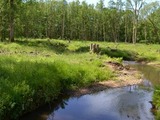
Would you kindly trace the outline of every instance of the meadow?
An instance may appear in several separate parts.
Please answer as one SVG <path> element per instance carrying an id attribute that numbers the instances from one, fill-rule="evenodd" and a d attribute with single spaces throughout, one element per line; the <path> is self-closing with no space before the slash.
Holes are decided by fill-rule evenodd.
<path id="1" fill-rule="evenodd" d="M 114 72 L 109 69 L 105 64 L 105 62 L 110 61 L 114 61 L 120 63 L 124 60 L 135 60 L 141 62 L 143 61 L 148 62 L 155 62 L 159 65 L 158 61 L 160 61 L 160 45 L 154 44 L 146 45 L 148 44 L 137 44 L 119 43 L 115 43 L 88 41 L 75 41 L 47 39 L 30 39 L 28 40 L 18 40 L 14 43 L 8 43 L 6 42 L 0 43 L 0 104 L 0 119 L 18 119 L 22 115 L 27 112 L 31 111 L 35 109 L 39 106 L 52 101 L 58 98 L 62 94 L 69 90 L 77 89 L 81 87 L 88 86 L 93 83 L 105 80 L 111 80 L 114 76 Z M 93 43 L 99 44 L 100 48 L 98 52 L 94 53 L 90 52 L 90 44 Z M 157 103 L 160 104 L 160 102 Z"/>

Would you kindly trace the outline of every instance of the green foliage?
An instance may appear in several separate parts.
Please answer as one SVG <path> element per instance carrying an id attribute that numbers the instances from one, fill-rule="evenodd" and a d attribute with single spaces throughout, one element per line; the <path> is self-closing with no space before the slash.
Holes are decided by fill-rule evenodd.
<path id="1" fill-rule="evenodd" d="M 160 92 L 160 86 L 156 86 L 155 88 L 153 100 L 155 104 L 156 104 L 159 109 L 160 107 L 160 98 L 159 100 Z"/>
<path id="2" fill-rule="evenodd" d="M 160 96 L 160 86 L 156 86 L 154 91 L 153 100 L 154 106 L 155 104 L 157 109 L 156 114 L 156 120 L 159 120 L 160 118 L 160 98 L 159 100 Z"/>
<path id="3" fill-rule="evenodd" d="M 13 29 L 15 38 L 53 38 L 51 39 L 87 40 L 109 41 L 116 42 L 120 41 L 123 42 L 132 42 L 133 34 L 133 27 L 137 29 L 137 42 L 143 42 L 147 41 L 147 43 L 160 43 L 159 36 L 159 31 L 160 27 L 159 22 L 159 2 L 152 2 L 146 5 L 145 6 L 144 1 L 140 0 L 130 0 L 130 3 L 126 0 L 124 5 L 124 1 L 116 1 L 110 0 L 108 4 L 110 6 L 105 6 L 103 0 L 99 1 L 96 6 L 87 4 L 85 1 L 81 2 L 75 1 L 70 2 L 61 0 L 47 0 L 49 1 L 41 0 L 16 0 L 12 1 L 0 0 L 0 41 L 7 41 L 11 32 L 10 25 L 13 24 Z M 142 8 L 137 12 L 133 11 L 139 8 Z M 136 24 L 134 20 L 139 20 Z"/>

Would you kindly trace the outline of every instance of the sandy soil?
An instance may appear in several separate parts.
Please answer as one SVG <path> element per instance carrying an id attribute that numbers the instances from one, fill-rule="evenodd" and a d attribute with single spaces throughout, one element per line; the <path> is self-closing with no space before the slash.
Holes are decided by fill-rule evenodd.
<path id="1" fill-rule="evenodd" d="M 142 83 L 142 79 L 141 79 L 142 77 L 140 73 L 135 69 L 130 67 L 131 66 L 124 66 L 118 63 L 114 62 L 106 62 L 105 65 L 109 67 L 114 73 L 115 71 L 116 76 L 112 79 L 114 80 L 109 80 L 101 82 L 95 83 L 91 85 L 90 86 L 85 88 L 81 88 L 77 90 L 76 90 L 69 93 L 73 96 L 81 96 L 86 94 L 90 94 L 96 92 L 101 91 L 108 88 L 115 88 L 127 86 L 140 84 Z"/>
<path id="2" fill-rule="evenodd" d="M 149 65 L 156 67 L 160 67 L 160 62 L 150 62 L 146 64 Z"/>

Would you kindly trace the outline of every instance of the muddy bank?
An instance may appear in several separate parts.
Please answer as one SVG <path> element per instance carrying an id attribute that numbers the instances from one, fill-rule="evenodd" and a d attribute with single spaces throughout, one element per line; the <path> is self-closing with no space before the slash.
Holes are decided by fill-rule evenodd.
<path id="1" fill-rule="evenodd" d="M 143 79 L 142 81 L 142 75 L 137 70 L 133 68 L 128 65 L 123 65 L 119 63 L 113 62 L 106 62 L 105 65 L 109 67 L 115 74 L 115 75 L 112 80 L 110 80 L 94 83 L 91 85 L 87 87 L 77 89 L 77 90 L 67 92 L 72 96 L 81 96 L 86 94 L 90 94 L 96 92 L 104 90 L 108 88 L 117 88 L 127 86 L 137 85 L 142 83 Z"/>

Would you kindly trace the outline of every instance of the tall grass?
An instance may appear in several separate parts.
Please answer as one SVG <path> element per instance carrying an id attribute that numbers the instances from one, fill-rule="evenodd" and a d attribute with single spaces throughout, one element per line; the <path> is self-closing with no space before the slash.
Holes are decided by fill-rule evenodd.
<path id="1" fill-rule="evenodd" d="M 20 57 L 3 56 L 0 60 L 0 65 L 1 63 L 0 70 L 0 95 L 1 93 L 0 102 L 0 119 L 4 119 L 6 116 L 10 116 L 10 119 L 15 119 L 24 113 L 34 109 L 38 106 L 46 102 L 49 102 L 55 99 L 62 93 L 67 90 L 88 85 L 93 82 L 101 80 L 106 80 L 110 78 L 113 74 L 105 67 L 100 67 L 100 61 L 94 60 L 90 63 L 86 61 L 85 63 L 70 62 L 67 60 L 62 60 L 58 57 L 52 59 L 42 58 L 42 59 L 38 57 L 29 59 L 25 57 L 18 58 Z"/>
<path id="2" fill-rule="evenodd" d="M 156 120 L 159 120 L 160 118 L 160 98 L 159 100 L 160 96 L 160 85 L 157 85 L 155 88 L 154 94 L 153 97 L 153 102 L 156 107 L 157 110 L 155 112 L 156 116 Z"/>

